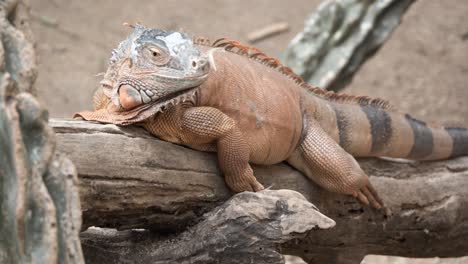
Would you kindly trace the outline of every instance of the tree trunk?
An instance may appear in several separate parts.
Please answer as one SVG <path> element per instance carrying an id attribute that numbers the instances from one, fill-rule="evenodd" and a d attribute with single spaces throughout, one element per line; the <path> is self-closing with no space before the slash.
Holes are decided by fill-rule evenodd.
<path id="1" fill-rule="evenodd" d="M 338 223 L 335 228 L 313 232 L 310 236 L 282 244 L 283 252 L 301 256 L 311 262 L 358 263 L 366 254 L 380 254 L 419 257 L 454 257 L 468 254 L 468 157 L 436 162 L 400 162 L 378 159 L 361 159 L 360 164 L 369 175 L 373 184 L 393 214 L 387 218 L 382 212 L 362 205 L 351 197 L 328 192 L 318 187 L 286 164 L 270 166 L 254 166 L 255 174 L 264 185 L 277 189 L 290 189 L 300 192 L 326 215 Z M 232 194 L 228 191 L 220 174 L 214 154 L 199 152 L 153 138 L 140 128 L 122 128 L 112 125 L 103 125 L 84 121 L 52 120 L 51 124 L 57 134 L 59 150 L 67 154 L 77 167 L 81 186 L 80 191 L 83 213 L 83 226 L 87 227 L 92 225 L 122 229 L 137 228 L 148 228 L 156 230 L 182 230 L 188 225 L 202 220 L 202 215 L 228 199 Z"/>
<path id="2" fill-rule="evenodd" d="M 28 7 L 23 1 L 11 0 L 0 1 L 0 263 L 84 263 L 79 236 L 81 220 L 81 213 L 78 194 L 78 181 L 75 168 L 69 160 L 55 152 L 55 139 L 53 131 L 47 124 L 47 113 L 34 98 L 34 83 L 36 75 L 36 61 L 28 23 Z"/>
<path id="3" fill-rule="evenodd" d="M 354 75 L 365 61 L 374 55 L 390 36 L 397 27 L 408 8 L 416 0 L 330 0 L 323 3 L 306 20 L 304 30 L 296 35 L 291 41 L 283 57 L 285 64 L 289 66 L 307 82 L 327 90 L 339 91 L 347 86 L 351 81 Z"/>

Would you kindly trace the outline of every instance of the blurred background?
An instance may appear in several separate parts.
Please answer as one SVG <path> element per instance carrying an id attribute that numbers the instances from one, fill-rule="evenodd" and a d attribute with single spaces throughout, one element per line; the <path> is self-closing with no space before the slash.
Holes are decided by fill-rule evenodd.
<path id="1" fill-rule="evenodd" d="M 134 1 L 126 0 L 76 1 L 54 0 L 32 0 L 32 25 L 36 40 L 39 59 L 39 76 L 37 83 L 40 99 L 49 110 L 52 117 L 71 117 L 74 112 L 91 108 L 92 96 L 101 78 L 95 75 L 105 71 L 110 52 L 131 30 L 127 27 L 121 26 L 123 22 L 133 23 L 139 21 L 150 27 L 185 31 L 195 35 L 212 38 L 227 37 L 245 42 L 250 32 L 278 22 L 286 22 L 290 26 L 288 31 L 254 44 L 271 56 L 278 57 L 287 47 L 290 40 L 303 29 L 304 20 L 322 2 L 318 0 L 291 0 L 283 1 L 259 0 L 217 1 L 189 0 L 167 1 L 145 0 Z M 440 121 L 445 124 L 468 126 L 468 0 L 421 0 L 413 4 L 403 18 L 402 23 L 375 56 L 367 61 L 344 92 L 385 98 L 402 111 L 412 113 L 415 117 L 430 121 Z M 384 263 L 421 263 L 394 258 Z M 365 263 L 381 263 L 382 257 L 366 258 Z M 437 258 L 422 263 L 441 263 Z M 462 263 L 467 258 L 445 263 Z"/>

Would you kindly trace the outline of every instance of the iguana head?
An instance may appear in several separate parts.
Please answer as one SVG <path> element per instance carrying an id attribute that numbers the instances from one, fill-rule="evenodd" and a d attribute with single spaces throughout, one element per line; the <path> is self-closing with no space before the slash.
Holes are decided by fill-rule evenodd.
<path id="1" fill-rule="evenodd" d="M 194 97 L 197 87 L 206 80 L 209 72 L 209 65 L 207 55 L 201 52 L 197 46 L 193 43 L 191 38 L 184 33 L 148 28 L 141 25 L 136 25 L 133 32 L 113 50 L 107 71 L 101 83 L 101 89 L 107 100 L 107 104 L 98 103 L 99 107 L 106 108 L 109 115 L 115 115 L 112 120 L 118 119 L 123 121 L 115 122 L 104 120 L 98 120 L 89 115 L 85 117 L 86 112 L 76 114 L 86 119 L 120 124 L 133 123 L 141 121 L 158 112 L 169 105 L 174 105 L 182 101 L 190 100 Z"/>

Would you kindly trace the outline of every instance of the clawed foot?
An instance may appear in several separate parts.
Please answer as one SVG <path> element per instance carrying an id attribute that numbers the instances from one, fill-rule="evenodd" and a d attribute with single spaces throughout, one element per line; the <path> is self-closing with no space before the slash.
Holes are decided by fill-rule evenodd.
<path id="1" fill-rule="evenodd" d="M 252 175 L 248 175 L 250 176 L 240 177 L 230 177 L 226 176 L 226 182 L 230 189 L 235 192 L 242 192 L 246 191 L 257 192 L 265 189 L 264 188 L 263 185 L 257 181 L 255 177 Z"/>
<path id="2" fill-rule="evenodd" d="M 357 199 L 362 203 L 366 205 L 370 205 L 369 204 L 373 207 L 377 209 L 382 209 L 385 216 L 388 217 L 392 215 L 392 214 L 389 208 L 385 207 L 384 203 L 370 183 L 367 184 L 369 185 L 366 185 L 359 189 L 359 191 L 353 192 L 352 196 L 353 196 Z"/>
<path id="3" fill-rule="evenodd" d="M 383 203 L 381 201 L 378 197 L 374 190 L 371 190 L 368 186 L 364 186 L 358 191 L 353 193 L 352 195 L 364 204 L 368 205 L 371 204 L 374 208 L 378 209 L 382 208 Z"/>

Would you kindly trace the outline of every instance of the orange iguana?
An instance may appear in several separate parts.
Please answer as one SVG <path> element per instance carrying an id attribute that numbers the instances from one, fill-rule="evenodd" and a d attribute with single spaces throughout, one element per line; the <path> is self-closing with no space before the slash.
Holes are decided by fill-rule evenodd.
<path id="1" fill-rule="evenodd" d="M 213 42 L 200 38 L 193 40 L 183 33 L 146 28 L 136 24 L 133 33 L 114 50 L 106 73 L 94 97 L 94 111 L 79 112 L 76 116 L 89 120 L 122 125 L 138 124 L 161 139 L 204 151 L 217 151 L 220 167 L 224 173 L 227 185 L 235 192 L 263 190 L 263 186 L 257 181 L 249 164 L 272 164 L 286 161 L 329 191 L 352 195 L 364 203 L 380 208 L 383 204 L 366 175 L 353 157 L 385 156 L 421 160 L 437 160 L 468 154 L 468 131 L 463 128 L 432 126 L 391 109 L 388 103 L 382 100 L 326 92 L 307 84 L 289 68 L 257 49 L 224 39 Z"/>

